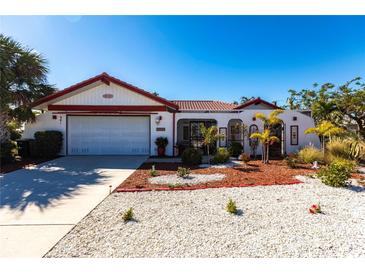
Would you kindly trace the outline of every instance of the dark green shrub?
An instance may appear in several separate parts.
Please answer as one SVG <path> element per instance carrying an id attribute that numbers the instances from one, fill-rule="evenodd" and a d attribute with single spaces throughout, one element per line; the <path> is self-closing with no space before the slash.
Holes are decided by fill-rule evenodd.
<path id="1" fill-rule="evenodd" d="M 179 167 L 178 166 L 177 172 L 177 176 L 180 177 L 184 178 L 188 176 L 190 174 L 190 170 L 189 168 Z"/>
<path id="2" fill-rule="evenodd" d="M 7 141 L 9 142 L 5 142 L 0 145 L 0 153 L 1 163 L 3 164 L 12 162 L 16 159 L 15 158 L 17 147 L 16 142 L 12 141 Z"/>
<path id="3" fill-rule="evenodd" d="M 350 177 L 353 170 L 355 166 L 353 162 L 348 160 L 342 159 L 338 159 L 333 161 L 332 162 L 332 163 L 327 166 L 323 168 L 319 171 L 318 176 L 322 181 L 324 184 L 335 187 L 343 187 L 347 186 L 347 181 Z"/>
<path id="4" fill-rule="evenodd" d="M 59 131 L 39 131 L 34 134 L 34 135 L 37 148 L 36 149 L 41 157 L 53 157 L 59 154 L 60 151 L 62 146 L 63 137 L 61 132 Z"/>
<path id="5" fill-rule="evenodd" d="M 166 137 L 158 137 L 157 139 L 156 137 L 155 143 L 157 147 L 164 148 L 168 145 L 168 138 Z"/>
<path id="6" fill-rule="evenodd" d="M 134 212 L 132 207 L 131 206 L 128 210 L 123 213 L 122 218 L 125 221 L 123 222 L 127 222 L 133 220 L 134 216 Z"/>
<path id="7" fill-rule="evenodd" d="M 286 157 L 285 157 L 284 161 L 288 167 L 293 169 L 296 168 L 299 163 L 299 161 L 297 155 L 293 154 L 291 154 Z"/>
<path id="8" fill-rule="evenodd" d="M 237 207 L 235 201 L 232 200 L 232 199 L 228 199 L 230 200 L 228 201 L 226 207 L 226 211 L 231 214 L 237 214 L 238 210 L 237 212 Z"/>
<path id="9" fill-rule="evenodd" d="M 186 149 L 185 149 L 181 156 L 182 162 L 185 165 L 197 165 L 201 164 L 202 160 L 202 153 L 200 150 L 193 148 L 188 148 Z"/>
<path id="10" fill-rule="evenodd" d="M 229 152 L 231 156 L 236 157 L 237 157 L 241 154 L 243 150 L 243 145 L 242 147 L 241 143 L 237 142 L 232 142 L 228 149 Z"/>
<path id="11" fill-rule="evenodd" d="M 230 154 L 227 149 L 223 148 L 218 148 L 218 149 L 212 160 L 212 163 L 215 164 L 219 164 L 228 162 L 230 155 Z"/>

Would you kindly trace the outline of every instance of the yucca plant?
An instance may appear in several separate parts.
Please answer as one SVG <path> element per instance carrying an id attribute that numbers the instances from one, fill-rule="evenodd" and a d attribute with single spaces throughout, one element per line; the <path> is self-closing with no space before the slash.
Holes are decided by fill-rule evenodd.
<path id="1" fill-rule="evenodd" d="M 218 129 L 217 126 L 212 126 L 207 128 L 202 124 L 200 127 L 200 131 L 203 138 L 203 145 L 205 145 L 207 149 L 208 161 L 210 164 L 210 152 L 209 150 L 211 145 L 215 143 L 217 141 L 222 138 L 224 138 L 224 135 L 218 133 Z"/>

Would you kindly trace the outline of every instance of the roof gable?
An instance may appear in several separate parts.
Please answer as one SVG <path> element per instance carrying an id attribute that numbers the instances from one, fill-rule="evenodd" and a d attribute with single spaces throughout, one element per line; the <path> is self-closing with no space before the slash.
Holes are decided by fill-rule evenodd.
<path id="1" fill-rule="evenodd" d="M 259 97 L 258 98 L 252 99 L 240 105 L 235 107 L 235 109 L 239 110 L 240 109 L 248 109 L 246 108 L 253 109 L 281 109 L 281 108 L 274 104 L 264 100 Z"/>
<path id="2" fill-rule="evenodd" d="M 54 103 L 67 98 L 71 98 L 71 96 L 77 95 L 81 93 L 103 84 L 110 86 L 111 83 L 118 86 L 140 95 L 150 99 L 155 102 L 165 105 L 173 109 L 178 109 L 178 106 L 173 103 L 172 102 L 158 96 L 125 82 L 111 76 L 106 73 L 101 74 L 71 86 L 63 90 L 57 92 L 48 96 L 44 97 L 37 101 L 33 103 L 33 107 L 39 106 L 37 107 L 43 106 Z"/>

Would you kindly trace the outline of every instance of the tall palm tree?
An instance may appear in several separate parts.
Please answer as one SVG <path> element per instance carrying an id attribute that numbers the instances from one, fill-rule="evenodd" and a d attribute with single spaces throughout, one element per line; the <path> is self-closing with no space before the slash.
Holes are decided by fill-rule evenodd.
<path id="1" fill-rule="evenodd" d="M 325 150 L 326 139 L 331 140 L 332 137 L 339 135 L 343 133 L 344 133 L 344 129 L 341 128 L 328 121 L 325 120 L 321 122 L 315 127 L 313 128 L 309 128 L 303 132 L 305 132 L 305 134 L 315 134 L 320 138 L 321 146 L 323 153 Z"/>
<path id="2" fill-rule="evenodd" d="M 31 120 L 35 117 L 31 109 L 31 103 L 35 100 L 53 92 L 55 88 L 47 83 L 47 77 L 48 69 L 46 65 L 46 61 L 42 56 L 31 49 L 25 47 L 11 38 L 4 35 L 0 34 L 0 120 L 0 129 L 1 133 L 0 140 L 1 144 L 9 139 L 9 131 L 7 126 L 10 121 L 22 122 Z"/>
<path id="3" fill-rule="evenodd" d="M 270 147 L 273 143 L 277 142 L 281 142 L 279 138 L 275 136 L 272 136 L 272 132 L 271 131 L 274 126 L 282 123 L 282 118 L 281 120 L 278 116 L 285 111 L 281 109 L 277 109 L 266 115 L 262 113 L 257 113 L 256 112 L 255 117 L 263 122 L 264 130 L 262 133 L 258 132 L 251 134 L 250 138 L 253 139 L 257 139 L 261 142 L 262 146 L 262 162 L 266 164 L 269 163 L 269 153 Z"/>

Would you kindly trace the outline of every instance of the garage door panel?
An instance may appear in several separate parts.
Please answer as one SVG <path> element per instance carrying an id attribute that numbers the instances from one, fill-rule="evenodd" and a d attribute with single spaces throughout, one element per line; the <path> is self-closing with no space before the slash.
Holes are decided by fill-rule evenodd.
<path id="1" fill-rule="evenodd" d="M 117 116 L 113 117 L 103 116 L 70 116 L 68 119 L 68 154 L 73 155 L 124 155 L 144 155 L 149 154 L 149 117 L 129 117 Z"/>

